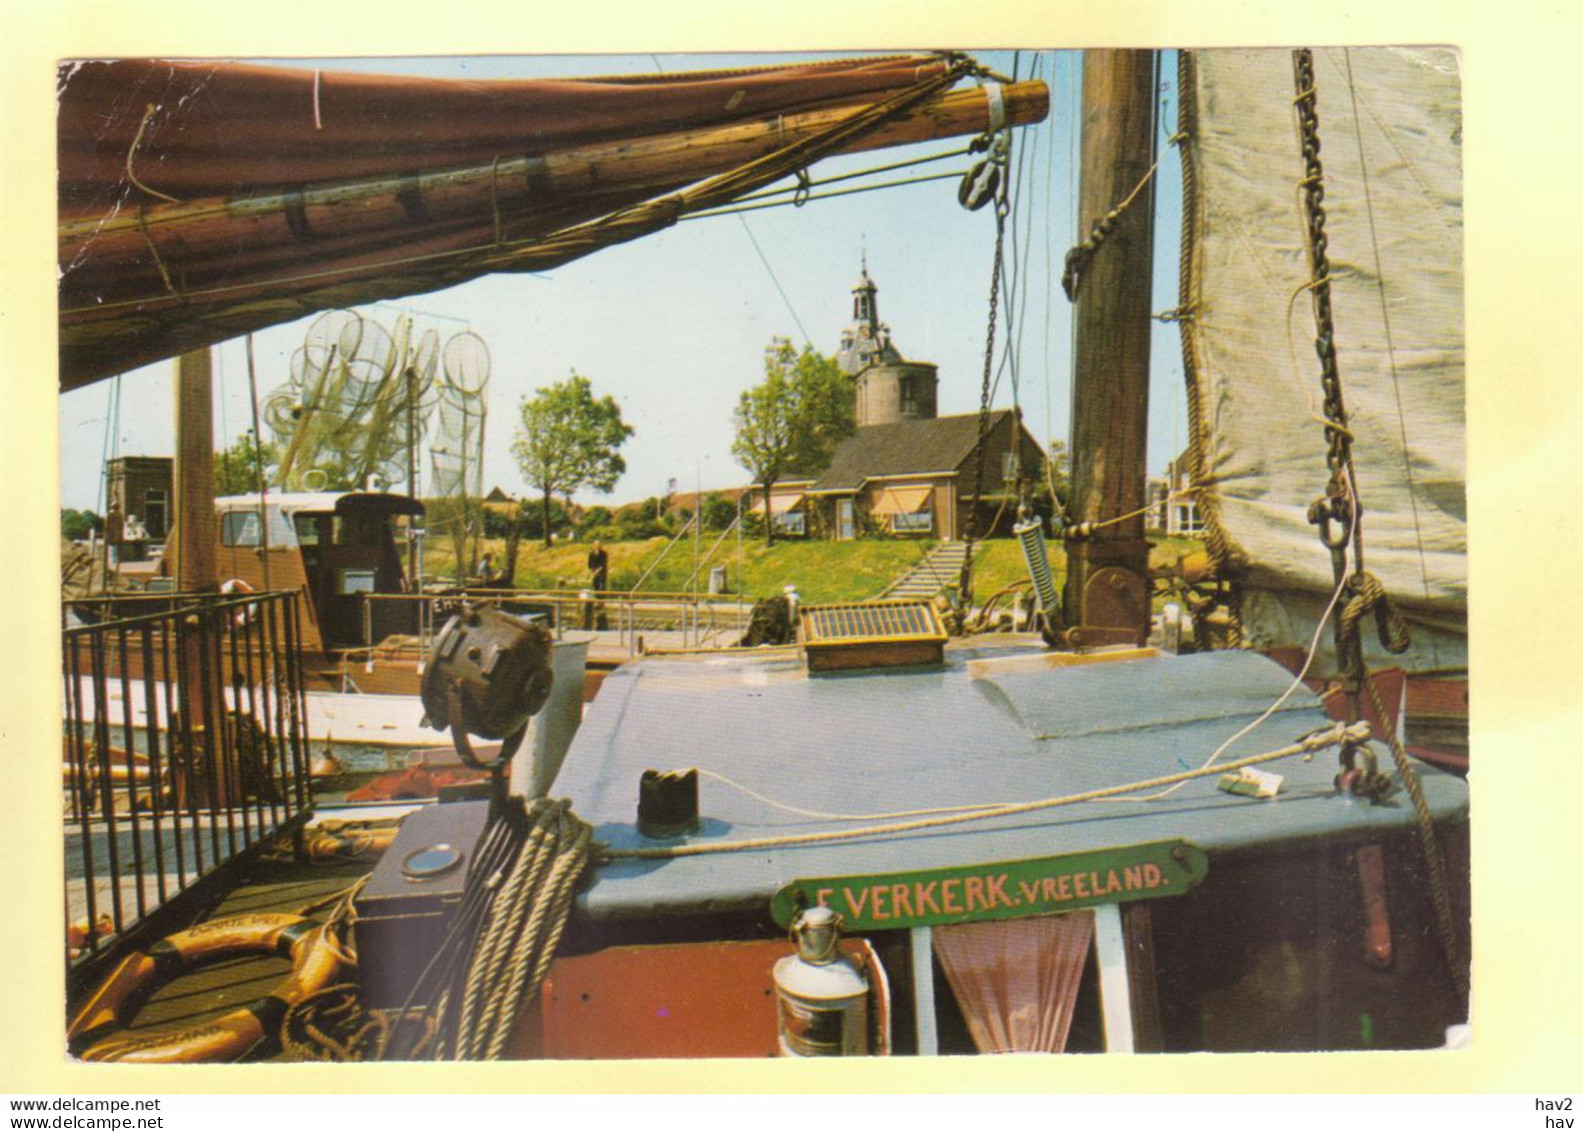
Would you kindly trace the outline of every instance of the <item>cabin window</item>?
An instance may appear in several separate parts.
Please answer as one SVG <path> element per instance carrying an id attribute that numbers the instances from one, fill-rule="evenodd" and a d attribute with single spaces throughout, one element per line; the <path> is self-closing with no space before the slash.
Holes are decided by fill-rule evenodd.
<path id="1" fill-rule="evenodd" d="M 933 510 L 924 510 L 916 513 L 896 513 L 893 517 L 893 532 L 898 533 L 928 533 L 933 531 Z"/>
<path id="2" fill-rule="evenodd" d="M 262 545 L 262 522 L 258 511 L 230 511 L 223 514 L 221 530 L 221 545 L 228 547 L 249 547 Z"/>
<path id="3" fill-rule="evenodd" d="M 787 535 L 796 536 L 803 536 L 806 530 L 805 515 L 800 510 L 777 515 L 773 517 L 774 526 L 777 532 Z"/>
<path id="4" fill-rule="evenodd" d="M 307 547 L 317 547 L 320 543 L 320 534 L 318 520 L 318 516 L 307 514 L 298 514 L 293 516 L 293 525 L 299 546 Z"/>
<path id="5" fill-rule="evenodd" d="M 335 516 L 333 539 L 336 546 L 380 547 L 388 538 L 388 519 L 383 516 L 361 514 L 357 515 L 339 515 Z"/>
<path id="6" fill-rule="evenodd" d="M 376 572 L 370 569 L 342 569 L 337 571 L 337 592 L 340 596 L 376 592 Z"/>

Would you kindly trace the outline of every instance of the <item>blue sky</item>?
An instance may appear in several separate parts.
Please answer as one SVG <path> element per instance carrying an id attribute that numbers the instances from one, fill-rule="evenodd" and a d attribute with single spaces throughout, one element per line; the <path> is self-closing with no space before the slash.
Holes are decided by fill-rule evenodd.
<path id="1" fill-rule="evenodd" d="M 941 414 L 975 411 L 982 375 L 994 223 L 989 209 L 970 214 L 959 207 L 953 179 L 777 209 L 681 223 L 671 230 L 596 254 L 541 276 L 494 276 L 365 311 L 391 327 L 399 310 L 446 336 L 467 327 L 486 339 L 492 358 L 484 483 L 517 494 L 525 487 L 509 451 L 521 397 L 576 370 L 618 400 L 635 434 L 622 451 L 629 469 L 607 501 L 621 502 L 664 493 L 669 480 L 709 489 L 746 482 L 747 474 L 731 459 L 732 409 L 740 392 L 761 379 L 763 349 L 774 335 L 786 336 L 832 354 L 850 314 L 850 293 L 865 249 L 881 312 L 904 356 L 939 364 Z M 1009 320 L 1018 378 L 1015 397 L 1040 442 L 1068 434 L 1071 308 L 1058 288 L 1064 255 L 1075 239 L 1077 52 L 979 52 L 979 58 L 1002 73 L 1041 78 L 1051 86 L 1051 113 L 1044 124 L 1016 132 L 1013 162 L 1020 162 L 1015 233 L 1018 292 Z M 111 413 L 112 381 L 64 395 L 60 403 L 62 506 L 101 510 L 101 456 L 108 450 L 124 455 L 168 455 L 174 446 L 170 362 L 123 374 L 119 413 Z M 807 55 L 587 55 L 315 60 L 324 68 L 479 78 L 666 72 L 823 57 Z M 1175 118 L 1174 67 L 1168 52 L 1161 69 L 1165 107 L 1157 190 L 1154 310 L 1175 307 L 1180 164 L 1164 145 Z M 1158 473 L 1185 443 L 1185 411 L 1176 327 L 1155 324 L 1148 465 Z M 239 339 L 216 348 L 216 444 L 235 438 L 250 424 L 245 346 Z M 311 318 L 254 335 L 261 396 L 284 381 Z M 954 140 L 824 161 L 811 170 L 814 180 L 961 146 Z M 960 157 L 876 178 L 887 180 L 963 168 Z M 1009 365 L 994 396 L 997 408 L 1014 403 Z M 1007 345 L 1008 312 L 1002 307 L 998 347 Z"/>

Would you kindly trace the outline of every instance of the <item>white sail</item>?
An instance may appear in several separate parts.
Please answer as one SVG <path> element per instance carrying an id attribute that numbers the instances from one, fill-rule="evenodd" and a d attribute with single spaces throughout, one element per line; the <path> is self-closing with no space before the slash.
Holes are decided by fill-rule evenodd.
<path id="1" fill-rule="evenodd" d="M 1336 342 L 1362 502 L 1366 568 L 1379 577 L 1411 624 L 1415 643 L 1404 660 L 1411 670 L 1465 668 L 1467 595 L 1464 418 L 1463 262 L 1460 77 L 1456 54 L 1448 49 L 1331 48 L 1314 52 Z M 1195 52 L 1184 91 L 1186 138 L 1184 325 L 1195 466 L 1213 554 L 1247 582 L 1241 612 L 1246 640 L 1254 647 L 1306 643 L 1333 590 L 1330 560 L 1306 514 L 1328 481 L 1319 374 L 1300 182 L 1305 173 L 1295 118 L 1292 55 L 1286 49 Z"/>

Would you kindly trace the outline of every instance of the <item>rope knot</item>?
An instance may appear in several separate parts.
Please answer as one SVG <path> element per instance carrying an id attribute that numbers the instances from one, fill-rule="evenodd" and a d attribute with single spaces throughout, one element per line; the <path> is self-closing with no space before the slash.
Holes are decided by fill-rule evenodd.
<path id="1" fill-rule="evenodd" d="M 1353 575 L 1348 584 L 1350 595 L 1340 614 L 1338 637 L 1343 654 L 1357 655 L 1361 652 L 1360 626 L 1362 620 L 1370 611 L 1374 614 L 1379 642 L 1386 650 L 1394 654 L 1405 652 L 1411 644 L 1410 628 L 1378 578 L 1366 571 Z"/>
<path id="2" fill-rule="evenodd" d="M 1081 276 L 1096 248 L 1092 240 L 1086 240 L 1068 251 L 1065 258 L 1065 266 L 1062 278 L 1062 288 L 1069 301 L 1075 302 L 1076 295 Z"/>

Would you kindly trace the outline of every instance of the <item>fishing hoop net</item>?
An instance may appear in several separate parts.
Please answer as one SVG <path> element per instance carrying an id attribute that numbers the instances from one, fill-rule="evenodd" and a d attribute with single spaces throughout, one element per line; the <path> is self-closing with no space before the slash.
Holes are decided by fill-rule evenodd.
<path id="1" fill-rule="evenodd" d="M 291 355 L 289 379 L 265 398 L 260 408 L 263 420 L 284 450 L 276 482 L 289 489 L 351 489 L 405 484 L 415 494 L 417 455 L 426 442 L 439 400 L 437 377 L 442 350 L 438 332 L 429 328 L 413 341 L 411 318 L 399 318 L 394 334 L 373 318 L 345 309 L 325 312 L 311 324 L 300 347 Z M 481 339 L 469 334 L 476 344 L 465 344 L 459 352 L 467 379 L 476 381 L 481 350 L 483 381 L 487 381 L 488 352 Z"/>

